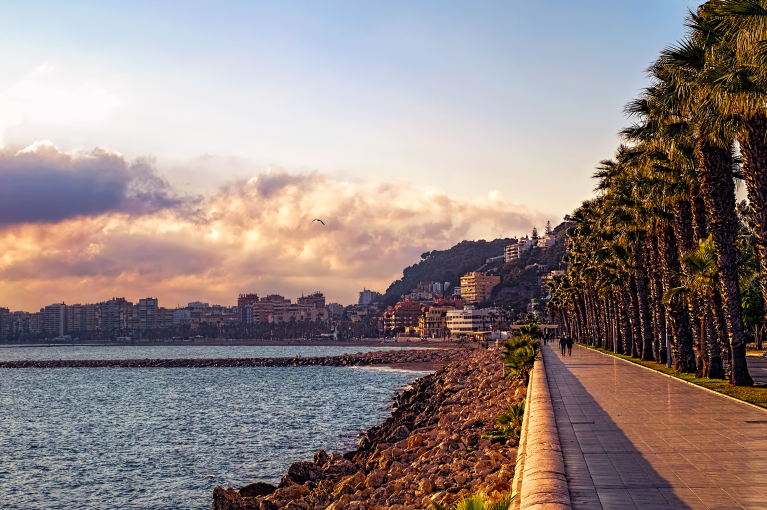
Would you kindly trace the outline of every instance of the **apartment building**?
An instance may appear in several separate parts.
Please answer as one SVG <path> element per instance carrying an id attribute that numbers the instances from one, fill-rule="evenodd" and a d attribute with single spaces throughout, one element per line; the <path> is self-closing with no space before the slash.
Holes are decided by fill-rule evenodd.
<path id="1" fill-rule="evenodd" d="M 307 296 L 302 296 L 297 299 L 297 304 L 305 306 L 311 306 L 312 308 L 321 309 L 325 307 L 325 298 L 322 292 L 316 292 L 312 294 Z"/>
<path id="2" fill-rule="evenodd" d="M 461 297 L 468 303 L 476 303 L 483 302 L 489 299 L 492 289 L 501 282 L 501 278 L 497 275 L 489 275 L 482 272 L 471 272 L 466 275 L 461 277 Z"/>
<path id="3" fill-rule="evenodd" d="M 144 331 L 158 328 L 160 323 L 165 321 L 159 320 L 159 308 L 158 299 L 154 298 L 144 298 L 139 300 L 138 307 L 138 318 L 137 329 Z"/>
<path id="4" fill-rule="evenodd" d="M 446 312 L 446 324 L 452 336 L 478 332 L 490 331 L 492 326 L 491 313 L 497 313 L 496 308 L 489 308 L 477 309 L 469 305 L 461 309 L 450 310 Z"/>
<path id="5" fill-rule="evenodd" d="M 67 333 L 67 327 L 68 323 L 67 318 L 68 307 L 63 303 L 57 303 L 55 304 L 49 305 L 44 308 L 44 329 L 45 333 L 57 336 L 61 336 Z"/>
<path id="6" fill-rule="evenodd" d="M 519 238 L 516 244 L 512 244 L 505 247 L 504 252 L 505 262 L 510 262 L 518 259 L 535 245 L 537 241 L 536 239 L 531 239 L 526 236 L 523 238 Z"/>

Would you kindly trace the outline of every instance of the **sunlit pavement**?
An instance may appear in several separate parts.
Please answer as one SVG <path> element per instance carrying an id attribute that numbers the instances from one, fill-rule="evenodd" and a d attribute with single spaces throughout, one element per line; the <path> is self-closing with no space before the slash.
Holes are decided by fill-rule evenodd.
<path id="1" fill-rule="evenodd" d="M 662 508 L 695 509 L 767 508 L 767 412 L 737 402 L 616 358 L 575 345 L 572 356 L 562 357 L 556 345 L 543 346 L 547 374 L 563 451 L 566 473 L 574 509 Z"/>
<path id="2" fill-rule="evenodd" d="M 759 356 L 747 356 L 747 363 L 749 370 L 749 372 L 755 382 L 762 384 L 767 384 L 767 357 Z"/>

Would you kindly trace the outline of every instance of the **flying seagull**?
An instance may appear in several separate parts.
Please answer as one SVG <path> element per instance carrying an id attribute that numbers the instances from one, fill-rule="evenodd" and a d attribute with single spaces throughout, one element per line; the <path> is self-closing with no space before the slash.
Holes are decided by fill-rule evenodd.
<path id="1" fill-rule="evenodd" d="M 313 219 L 312 222 L 319 221 L 323 226 L 325 225 L 323 221 L 319 219 Z"/>

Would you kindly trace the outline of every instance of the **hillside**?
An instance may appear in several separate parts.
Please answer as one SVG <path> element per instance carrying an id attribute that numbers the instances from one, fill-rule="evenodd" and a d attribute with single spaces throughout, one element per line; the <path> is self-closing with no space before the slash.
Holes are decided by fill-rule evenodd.
<path id="1" fill-rule="evenodd" d="M 541 287 L 541 276 L 554 269 L 564 269 L 563 260 L 566 242 L 566 230 L 573 223 L 563 222 L 552 230 L 552 235 L 558 238 L 558 244 L 546 249 L 534 248 L 524 253 L 521 259 L 508 263 L 501 260 L 485 264 L 486 259 L 502 255 L 506 246 L 516 243 L 516 239 L 498 239 L 491 241 L 464 241 L 447 250 L 422 253 L 422 261 L 405 269 L 402 278 L 392 283 L 379 301 L 387 306 L 395 304 L 403 294 L 407 293 L 423 281 L 449 282 L 454 286 L 459 285 L 461 276 L 471 271 L 479 270 L 501 276 L 501 283 L 493 289 L 490 300 L 480 306 L 500 306 L 513 309 L 516 314 L 524 314 L 527 305 L 532 298 L 538 300 L 547 297 L 548 292 Z M 534 264 L 547 266 L 547 272 L 540 271 Z"/>
<path id="2" fill-rule="evenodd" d="M 423 281 L 450 282 L 452 286 L 460 285 L 460 277 L 468 272 L 476 270 L 484 264 L 487 258 L 495 257 L 503 254 L 505 246 L 515 243 L 516 239 L 498 239 L 491 241 L 463 241 L 449 249 L 440 251 L 436 250 L 422 254 L 422 260 L 418 263 L 404 269 L 402 278 L 393 282 L 387 289 L 380 301 L 387 306 L 393 305 L 399 300 L 400 296 L 409 292 Z"/>

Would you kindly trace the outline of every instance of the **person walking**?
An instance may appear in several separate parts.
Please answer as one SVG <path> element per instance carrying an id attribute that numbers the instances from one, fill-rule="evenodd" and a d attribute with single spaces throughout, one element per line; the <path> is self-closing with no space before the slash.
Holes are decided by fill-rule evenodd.
<path id="1" fill-rule="evenodd" d="M 562 335 L 559 342 L 560 344 L 562 355 L 564 356 L 566 352 L 566 347 L 568 343 L 568 341 L 565 335 Z"/>
<path id="2" fill-rule="evenodd" d="M 568 355 L 571 356 L 572 356 L 572 349 L 574 342 L 572 339 L 573 338 L 567 338 L 566 346 L 567 346 Z"/>

